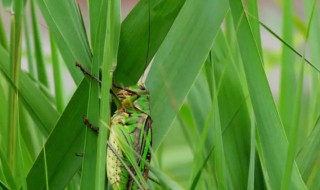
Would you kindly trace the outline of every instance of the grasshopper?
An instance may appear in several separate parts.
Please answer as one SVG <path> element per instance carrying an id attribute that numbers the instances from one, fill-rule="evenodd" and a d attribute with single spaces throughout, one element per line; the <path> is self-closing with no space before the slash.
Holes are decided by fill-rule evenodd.
<path id="1" fill-rule="evenodd" d="M 107 176 L 109 181 L 114 189 L 138 189 L 138 185 L 134 179 L 135 177 L 138 181 L 142 181 L 139 176 L 143 176 L 144 180 L 146 181 L 148 177 L 148 169 L 146 165 L 150 163 L 151 156 L 150 151 L 152 143 L 152 132 L 151 127 L 152 121 L 150 116 L 149 99 L 149 93 L 145 86 L 140 84 L 121 89 L 116 93 L 116 97 L 119 99 L 120 105 L 114 114 L 111 119 L 111 126 L 109 140 L 110 145 L 107 149 Z M 123 164 L 116 154 L 124 160 L 134 176 L 129 175 L 129 171 L 125 168 Z M 114 150 L 111 149 L 112 146 Z"/>
<path id="2" fill-rule="evenodd" d="M 150 113 L 149 92 L 145 85 L 141 84 L 125 87 L 121 87 L 113 84 L 114 88 L 110 91 L 113 94 L 114 100 L 117 106 L 117 109 L 111 118 L 110 134 L 108 140 L 106 164 L 107 176 L 109 182 L 114 190 L 133 189 L 143 189 L 142 182 L 147 181 L 149 168 L 146 166 L 150 163 L 151 157 L 150 151 L 152 144 L 152 129 L 151 127 L 152 121 Z M 75 65 L 86 75 L 100 83 L 100 81 L 91 75 L 78 63 Z M 86 118 L 84 121 L 85 125 L 98 133 L 98 127 L 93 126 Z"/>

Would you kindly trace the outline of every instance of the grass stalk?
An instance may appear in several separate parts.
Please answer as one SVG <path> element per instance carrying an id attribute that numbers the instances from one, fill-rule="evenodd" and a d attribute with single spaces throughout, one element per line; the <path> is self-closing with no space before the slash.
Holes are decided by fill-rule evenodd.
<path id="1" fill-rule="evenodd" d="M 262 45 L 261 44 L 260 29 L 259 22 L 255 19 L 251 17 L 249 17 L 249 21 L 253 34 L 255 38 L 255 42 L 256 42 L 259 53 L 262 59 L 263 59 Z M 248 9 L 249 13 L 255 17 L 255 18 L 259 19 L 258 2 L 257 0 L 248 0 L 247 5 L 248 5 Z"/>
<path id="2" fill-rule="evenodd" d="M 281 186 L 281 178 L 284 173 L 286 153 L 288 150 L 288 144 L 278 112 L 264 71 L 263 64 L 248 21 L 241 0 L 229 0 L 229 4 L 230 4 L 234 22 L 238 29 L 237 36 L 239 46 L 249 90 L 253 108 L 257 124 L 258 135 L 260 140 L 258 150 L 267 183 L 267 187 L 274 189 L 279 189 Z M 305 185 L 299 173 L 299 169 L 295 167 L 293 171 L 294 177 L 291 181 L 293 187 L 297 188 L 306 189 Z M 273 143 L 274 139 L 277 139 L 277 144 Z M 273 153 L 277 151 L 277 155 Z"/>
<path id="3" fill-rule="evenodd" d="M 116 0 L 114 1 L 108 1 L 107 18 L 106 29 L 106 33 L 104 45 L 104 52 L 102 66 L 102 82 L 101 93 L 100 116 L 100 120 L 99 124 L 101 132 L 98 138 L 98 154 L 97 159 L 98 159 L 96 167 L 97 175 L 101 177 L 96 179 L 96 189 L 104 187 L 105 181 L 103 177 L 105 173 L 106 145 L 108 133 L 108 129 L 110 125 L 110 103 L 111 97 L 109 92 L 112 86 L 112 80 L 113 72 L 117 65 L 118 50 L 120 37 L 121 17 L 121 0 Z"/>
<path id="4" fill-rule="evenodd" d="M 61 64 L 59 60 L 59 56 L 57 46 L 56 48 L 56 44 L 53 38 L 54 38 L 52 34 L 50 34 L 51 55 L 53 69 L 53 73 L 55 92 L 55 97 L 57 109 L 60 112 L 58 113 L 62 113 L 64 108 L 63 97 L 63 88 L 61 72 Z"/>
<path id="5" fill-rule="evenodd" d="M 43 53 L 43 49 L 41 41 L 40 31 L 39 29 L 37 12 L 36 11 L 35 0 L 31 0 L 30 2 L 31 14 L 32 24 L 33 34 L 34 46 L 35 50 L 35 54 L 37 73 L 38 79 L 44 86 L 48 87 L 49 85 L 48 79 L 47 77 Z"/>
<path id="6" fill-rule="evenodd" d="M 4 49 L 8 50 L 8 43 L 6 33 L 4 28 L 4 24 L 2 20 L 2 18 L 0 15 L 0 44 Z"/>
<path id="7" fill-rule="evenodd" d="M 279 112 L 285 129 L 288 135 L 290 132 L 290 127 L 293 125 L 292 120 L 293 115 L 292 110 L 292 104 L 294 101 L 296 91 L 294 83 L 295 83 L 295 73 L 294 64 L 295 60 L 294 55 L 285 44 L 283 44 L 282 51 L 282 56 L 281 77 L 280 84 L 279 107 Z M 283 40 L 289 44 L 293 44 L 293 5 L 292 0 L 285 0 L 285 6 L 283 6 L 284 15 L 283 16 Z"/>
<path id="8" fill-rule="evenodd" d="M 213 79 L 212 86 L 213 84 L 212 90 L 215 91 L 211 94 L 213 94 L 212 99 L 212 109 L 214 129 L 214 141 L 215 149 L 214 147 L 215 163 L 214 163 L 217 179 L 218 190 L 219 189 L 227 189 L 228 185 L 227 186 L 226 171 L 227 171 L 225 163 L 225 156 L 223 144 L 223 139 L 221 127 L 219 108 L 218 99 L 218 90 L 215 78 L 215 76 L 212 76 L 212 81 Z M 214 69 L 213 64 L 214 64 L 211 58 L 212 56 L 212 51 L 210 51 L 210 59 L 209 59 L 212 71 L 211 73 L 214 74 Z"/>
<path id="9" fill-rule="evenodd" d="M 90 26 L 92 39 L 91 46 L 92 44 L 93 53 L 92 64 L 90 72 L 95 78 L 99 78 L 99 69 L 101 65 L 103 53 L 104 46 L 106 18 L 105 13 L 100 10 L 107 10 L 107 1 L 89 1 L 90 10 L 90 20 L 94 19 L 97 23 L 96 28 L 97 26 L 97 30 L 92 30 L 92 25 L 96 24 L 92 22 Z M 91 133 L 93 132 L 87 130 L 85 148 L 85 153 L 86 155 L 83 164 L 83 172 L 81 178 L 81 188 L 84 189 L 90 188 L 94 189 L 97 188 L 101 188 L 100 185 L 105 185 L 97 182 L 97 179 L 105 179 L 105 174 L 99 175 L 98 176 L 97 171 L 104 170 L 105 172 L 105 167 L 96 167 L 97 164 L 102 162 L 102 158 L 99 157 L 97 137 Z M 99 123 L 100 116 L 99 91 L 99 83 L 94 80 L 90 80 L 89 93 L 88 105 L 87 112 L 87 116 L 90 122 L 94 125 L 99 127 L 99 132 L 98 139 L 100 136 L 104 136 L 104 132 L 102 128 Z M 93 11 L 91 4 L 95 4 L 97 9 Z M 96 17 L 93 18 L 92 11 Z M 103 158 L 104 162 L 105 162 L 105 157 Z M 105 141 L 104 148 L 106 145 Z"/>
<path id="10" fill-rule="evenodd" d="M 320 56 L 318 52 L 320 48 L 320 36 L 319 38 L 320 28 L 319 10 L 317 7 L 314 11 L 314 14 L 312 22 L 310 24 L 310 36 L 308 40 L 309 40 L 310 46 L 310 61 L 319 68 L 320 68 Z M 318 117 L 320 110 L 320 101 L 318 97 L 320 96 L 319 77 L 319 73 L 313 70 L 311 72 L 311 82 L 312 86 L 310 90 L 311 90 L 309 98 L 311 100 L 309 101 L 310 107 L 310 113 L 312 114 L 308 114 L 309 118 L 310 127 L 307 129 L 307 133 L 311 132 L 313 128 L 313 123 L 315 123 Z M 306 8 L 306 12 L 312 12 L 313 6 L 314 6 L 312 1 L 305 1 Z M 319 4 L 318 1 L 317 3 L 316 1 L 316 8 Z"/>
<path id="11" fill-rule="evenodd" d="M 24 36 L 26 48 L 27 58 L 28 65 L 28 69 L 29 73 L 33 76 L 36 76 L 36 72 L 34 66 L 32 51 L 32 47 L 31 43 L 30 34 L 29 26 L 28 17 L 25 12 L 25 15 L 23 17 L 23 24 Z"/>
<path id="12" fill-rule="evenodd" d="M 19 164 L 21 164 L 19 158 L 19 124 L 19 98 L 18 93 L 20 72 L 21 66 L 21 16 L 24 4 L 22 1 L 13 1 L 13 12 L 11 16 L 11 35 L 9 60 L 10 66 L 10 76 L 12 79 L 13 83 L 17 88 L 10 88 L 8 113 L 9 113 L 8 117 L 9 121 L 8 120 L 9 134 L 9 141 L 8 143 L 10 146 L 8 154 L 9 158 L 8 162 L 12 172 L 15 177 L 16 175 L 16 182 L 19 183 L 21 173 L 19 173 Z"/>
<path id="13" fill-rule="evenodd" d="M 290 132 L 288 136 L 289 136 L 289 146 L 287 154 L 286 163 L 284 174 L 282 180 L 281 189 L 284 190 L 288 189 L 290 187 L 289 185 L 290 179 L 292 175 L 292 169 L 295 163 L 294 161 L 295 159 L 297 146 L 299 138 L 298 134 L 299 130 L 299 125 L 301 110 L 301 106 L 303 90 L 304 74 L 304 58 L 302 58 L 299 70 L 297 89 L 295 98 L 294 103 L 294 109 L 292 122 Z M 309 36 L 311 23 L 313 18 L 316 2 L 316 0 L 314 0 L 313 6 L 310 17 L 309 17 L 307 30 L 305 36 L 305 41 L 307 41 Z M 306 46 L 304 49 L 304 56 L 306 51 L 306 50 Z"/>

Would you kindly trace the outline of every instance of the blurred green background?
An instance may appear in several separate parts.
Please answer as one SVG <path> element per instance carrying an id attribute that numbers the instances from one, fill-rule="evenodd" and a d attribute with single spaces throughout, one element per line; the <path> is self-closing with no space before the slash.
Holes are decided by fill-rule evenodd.
<path id="1" fill-rule="evenodd" d="M 113 1 L 107 0 L 74 1 L 68 0 L 2 0 L 0 8 L 0 97 L 0 189 L 109 189 L 105 174 L 105 152 L 108 130 L 98 136 L 86 129 L 81 118 L 86 116 L 101 128 L 110 120 L 106 110 L 110 110 L 108 91 L 112 80 L 124 86 L 134 85 L 142 75 L 150 92 L 153 127 L 153 153 L 148 189 L 320 189 L 319 161 L 320 93 L 319 77 L 320 61 L 320 36 L 319 4 L 317 0 L 245 0 L 205 0 L 201 1 L 185 0 L 134 0 Z M 76 61 L 80 63 L 94 75 L 99 77 L 99 68 L 103 69 L 102 76 L 107 88 L 101 90 L 98 84 L 87 77 L 75 66 Z M 83 152 L 84 158 L 74 155 Z"/>

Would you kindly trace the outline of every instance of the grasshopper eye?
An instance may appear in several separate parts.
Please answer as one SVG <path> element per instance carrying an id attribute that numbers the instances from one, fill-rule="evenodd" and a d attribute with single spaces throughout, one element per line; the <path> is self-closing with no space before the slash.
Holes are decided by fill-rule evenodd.
<path id="1" fill-rule="evenodd" d="M 139 86 L 141 90 L 145 91 L 146 89 L 146 87 L 142 85 Z"/>

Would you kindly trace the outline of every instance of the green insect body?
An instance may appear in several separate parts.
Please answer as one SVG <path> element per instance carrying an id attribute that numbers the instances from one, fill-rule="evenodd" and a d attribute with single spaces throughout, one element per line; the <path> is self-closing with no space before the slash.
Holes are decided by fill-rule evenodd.
<path id="1" fill-rule="evenodd" d="M 147 181 L 148 175 L 148 170 L 147 163 L 150 163 L 151 156 L 150 151 L 152 140 L 151 125 L 152 121 L 150 116 L 149 99 L 149 93 L 144 85 L 136 85 L 121 89 L 115 94 L 119 101 L 118 108 L 111 119 L 111 126 L 109 140 L 109 145 L 107 149 L 107 174 L 108 180 L 111 184 L 113 189 L 123 190 L 124 189 L 141 189 L 141 180 Z M 140 183 L 140 187 L 136 181 L 136 180 Z"/>

